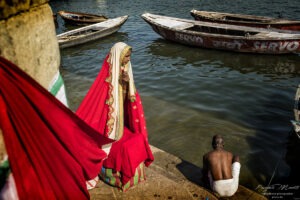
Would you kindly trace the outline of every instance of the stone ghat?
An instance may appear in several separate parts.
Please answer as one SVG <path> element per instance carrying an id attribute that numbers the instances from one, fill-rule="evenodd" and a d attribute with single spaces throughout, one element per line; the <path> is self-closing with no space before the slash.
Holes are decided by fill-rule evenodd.
<path id="1" fill-rule="evenodd" d="M 188 200 L 192 199 L 215 200 L 221 199 L 236 200 L 246 199 L 267 200 L 267 198 L 259 194 L 240 185 L 238 191 L 233 197 L 227 198 L 220 198 L 215 194 L 208 190 L 200 186 L 201 169 L 200 168 L 177 157 L 161 150 L 155 147 L 151 146 L 155 159 L 155 161 L 146 169 L 146 181 L 143 182 L 131 188 L 126 192 L 122 192 L 115 188 L 108 185 L 101 181 L 98 182 L 96 188 L 89 190 L 91 199 L 94 200 L 117 200 L 121 199 L 132 200 L 151 200 L 155 199 Z"/>

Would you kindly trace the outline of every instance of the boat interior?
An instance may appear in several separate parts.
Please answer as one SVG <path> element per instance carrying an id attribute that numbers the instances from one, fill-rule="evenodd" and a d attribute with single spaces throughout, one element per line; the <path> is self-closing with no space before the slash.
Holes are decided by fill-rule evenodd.
<path id="1" fill-rule="evenodd" d="M 247 18 L 242 18 L 230 16 L 225 16 L 221 19 L 231 21 L 233 21 L 249 22 L 260 22 L 260 23 L 265 21 L 267 20 L 262 20 Z"/>
<path id="2" fill-rule="evenodd" d="M 73 19 L 80 20 L 87 20 L 94 19 L 94 17 L 86 16 L 71 15 L 70 15 L 69 17 Z"/>
<path id="3" fill-rule="evenodd" d="M 246 36 L 255 35 L 259 33 L 260 32 L 255 32 L 239 30 L 228 29 L 215 27 L 206 26 L 194 25 L 195 26 L 186 29 L 184 30 L 199 32 L 205 33 L 218 34 L 223 35 L 240 36 Z"/>

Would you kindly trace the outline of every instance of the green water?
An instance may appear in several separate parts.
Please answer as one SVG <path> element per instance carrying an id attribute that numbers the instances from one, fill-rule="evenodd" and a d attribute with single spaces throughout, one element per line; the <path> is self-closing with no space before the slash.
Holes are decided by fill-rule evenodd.
<path id="1" fill-rule="evenodd" d="M 71 109 L 75 110 L 80 103 L 97 74 L 104 58 L 113 44 L 119 41 L 126 42 L 133 47 L 132 61 L 136 85 L 142 97 L 146 117 L 150 143 L 155 146 L 173 154 L 202 169 L 202 155 L 211 149 L 211 139 L 214 134 L 222 134 L 225 139 L 225 148 L 240 155 L 242 164 L 240 183 L 253 188 L 260 184 L 268 185 L 274 172 L 273 182 L 287 178 L 291 171 L 291 164 L 286 161 L 287 146 L 292 128 L 289 120 L 294 118 L 293 109 L 295 90 L 300 81 L 300 55 L 258 55 L 233 53 L 189 47 L 166 41 L 154 32 L 142 19 L 140 15 L 147 12 L 191 19 L 189 11 L 193 9 L 198 9 L 272 16 L 276 17 L 280 14 L 284 17 L 300 19 L 300 5 L 297 0 L 282 1 L 278 0 L 273 0 L 270 8 L 270 1 L 264 0 L 257 1 L 251 0 L 220 1 L 216 0 L 205 1 L 195 0 L 176 1 L 172 0 L 134 1 L 107 0 L 87 1 L 51 1 L 50 4 L 54 12 L 61 10 L 76 11 L 103 14 L 111 18 L 123 15 L 129 15 L 129 19 L 118 32 L 103 39 L 76 47 L 61 50 L 61 71 L 66 84 L 67 94 Z M 58 23 L 57 34 L 75 28 L 67 25 L 58 16 Z"/>

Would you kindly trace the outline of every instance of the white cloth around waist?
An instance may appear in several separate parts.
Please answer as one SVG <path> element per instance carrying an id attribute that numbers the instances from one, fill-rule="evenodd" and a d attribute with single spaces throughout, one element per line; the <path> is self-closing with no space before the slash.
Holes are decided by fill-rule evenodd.
<path id="1" fill-rule="evenodd" d="M 220 180 L 214 181 L 211 182 L 211 186 L 214 192 L 217 192 L 220 196 L 224 197 L 228 197 L 233 196 L 236 191 L 237 191 L 239 183 L 239 177 L 241 165 L 239 162 L 234 162 L 232 165 L 232 174 L 233 178 L 231 179 Z"/>

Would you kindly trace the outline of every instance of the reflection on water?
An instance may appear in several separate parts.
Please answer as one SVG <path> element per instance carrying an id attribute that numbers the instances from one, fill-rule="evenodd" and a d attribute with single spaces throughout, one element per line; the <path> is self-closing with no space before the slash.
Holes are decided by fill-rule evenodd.
<path id="1" fill-rule="evenodd" d="M 297 17 L 300 10 L 298 0 L 290 0 L 284 3 L 280 0 L 272 0 L 274 6 L 270 7 L 268 0 L 255 0 L 247 1 L 241 0 L 224 2 L 219 0 L 203 1 L 196 0 L 176 1 L 170 0 L 136 1 L 132 2 L 117 0 L 112 0 L 66 1 L 50 1 L 53 11 L 63 10 L 80 11 L 102 14 L 111 17 L 129 15 L 129 18 L 117 33 L 97 41 L 61 51 L 61 69 L 66 86 L 69 103 L 72 110 L 76 109 L 98 73 L 104 58 L 113 44 L 119 41 L 123 41 L 133 46 L 132 62 L 136 86 L 142 96 L 149 134 L 149 140 L 151 144 L 176 155 L 200 168 L 202 167 L 202 157 L 204 153 L 210 150 L 211 137 L 216 133 L 224 135 L 226 148 L 240 155 L 242 164 L 241 179 L 241 184 L 255 188 L 260 184 L 267 185 L 272 178 L 272 183 L 279 181 L 289 176 L 290 168 L 293 164 L 285 159 L 291 128 L 290 120 L 294 118 L 293 113 L 294 96 L 299 83 L 300 55 L 266 55 L 244 54 L 195 48 L 177 44 L 163 40 L 141 19 L 140 15 L 145 12 L 150 12 L 191 19 L 189 11 L 194 8 L 199 9 L 262 15 L 277 16 L 276 12 L 282 12 L 284 17 Z M 59 17 L 57 33 L 65 31 L 69 29 Z M 289 151 L 289 155 L 295 155 L 295 151 Z"/>
<path id="2" fill-rule="evenodd" d="M 223 51 L 209 50 L 204 49 L 200 50 L 196 48 L 193 54 L 191 56 L 190 51 L 184 51 L 185 47 L 166 41 L 163 39 L 155 39 L 148 48 L 149 53 L 154 55 L 166 57 L 170 59 L 175 59 L 181 57 L 185 62 L 185 64 L 198 64 L 200 60 L 203 64 L 203 62 L 208 61 L 217 61 L 223 65 L 229 67 L 242 73 L 250 73 L 254 72 L 260 74 L 268 75 L 272 74 L 281 75 L 288 75 L 294 77 L 300 74 L 300 56 L 296 55 L 275 55 L 277 56 L 270 55 L 242 54 L 238 54 L 230 52 Z M 194 47 L 189 47 L 186 49 L 191 49 Z"/>

